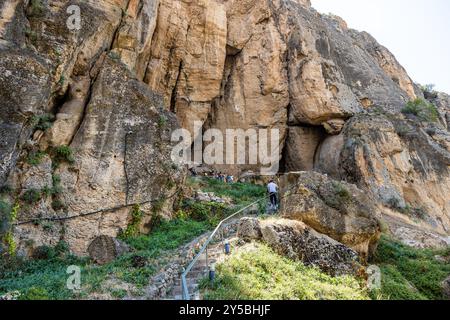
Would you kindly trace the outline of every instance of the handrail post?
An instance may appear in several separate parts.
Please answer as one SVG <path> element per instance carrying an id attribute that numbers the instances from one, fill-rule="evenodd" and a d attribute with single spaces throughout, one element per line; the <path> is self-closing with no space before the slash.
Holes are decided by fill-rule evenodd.
<path id="1" fill-rule="evenodd" d="M 209 266 L 208 261 L 209 263 L 208 258 L 208 247 L 207 245 L 205 253 L 206 257 L 206 267 L 208 270 Z"/>

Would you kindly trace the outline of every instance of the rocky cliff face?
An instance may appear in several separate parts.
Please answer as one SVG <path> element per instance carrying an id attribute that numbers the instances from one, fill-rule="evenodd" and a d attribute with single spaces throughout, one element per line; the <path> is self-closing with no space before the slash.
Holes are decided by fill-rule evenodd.
<path id="1" fill-rule="evenodd" d="M 55 226 L 27 223 L 16 227 L 15 234 L 21 248 L 54 243 L 64 238 L 76 253 L 85 254 L 88 244 L 95 236 L 106 234 L 114 236 L 132 220 L 132 207 L 138 203 L 146 213 L 140 227 L 149 224 L 156 207 L 168 216 L 186 173 L 170 160 L 170 134 L 175 128 L 182 127 L 192 132 L 195 120 L 203 123 L 203 129 L 280 129 L 280 161 L 284 171 L 315 170 L 355 184 L 367 191 L 382 205 L 416 214 L 429 228 L 448 236 L 450 225 L 449 181 L 450 137 L 448 132 L 450 103 L 447 95 L 441 94 L 431 98 L 438 108 L 439 116 L 432 122 L 400 113 L 407 102 L 424 96 L 392 54 L 369 35 L 351 29 L 338 17 L 321 15 L 312 8 L 308 0 L 152 0 L 49 1 L 0 0 L 0 109 L 0 182 L 5 187 L 4 200 L 19 207 L 17 221 L 28 222 L 43 218 L 65 218 L 54 222 Z M 67 28 L 68 5 L 79 5 L 81 18 L 81 29 L 72 31 Z M 237 173 L 257 169 L 255 165 L 225 166 L 226 170 Z"/>

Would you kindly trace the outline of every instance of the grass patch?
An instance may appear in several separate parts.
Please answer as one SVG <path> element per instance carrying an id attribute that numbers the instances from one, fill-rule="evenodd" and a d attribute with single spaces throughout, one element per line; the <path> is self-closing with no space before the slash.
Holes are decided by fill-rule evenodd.
<path id="1" fill-rule="evenodd" d="M 202 286 L 205 299 L 210 300 L 321 300 L 325 299 L 340 300 L 358 300 L 369 299 L 366 290 L 362 288 L 358 280 L 349 276 L 337 277 L 331 277 L 314 268 L 304 266 L 301 262 L 295 262 L 277 254 L 267 246 L 262 244 L 256 244 L 256 248 L 235 253 L 223 263 L 217 266 L 217 274 L 215 283 L 211 285 L 208 280 L 203 281 Z"/>
<path id="2" fill-rule="evenodd" d="M 266 188 L 261 185 L 257 185 L 249 183 L 239 183 L 227 184 L 215 179 L 211 178 L 204 178 L 198 182 L 201 189 L 205 192 L 213 192 L 216 196 L 223 197 L 228 197 L 232 199 L 234 203 L 243 204 L 250 203 L 259 199 L 266 196 Z M 190 183 L 193 184 L 192 180 Z"/>
<path id="3" fill-rule="evenodd" d="M 190 219 L 184 220 L 178 219 L 176 220 L 164 222 L 149 235 L 144 235 L 124 240 L 130 245 L 137 250 L 145 250 L 150 248 L 158 254 L 164 251 L 176 249 L 181 245 L 188 242 L 198 236 L 206 232 L 209 228 L 208 223 L 196 221 Z"/>
<path id="4" fill-rule="evenodd" d="M 381 294 L 383 298 L 397 300 L 427 300 L 425 299 L 438 300 L 443 299 L 440 283 L 450 274 L 450 264 L 438 261 L 434 257 L 439 254 L 446 256 L 450 254 L 450 249 L 444 250 L 422 250 L 413 248 L 402 244 L 384 235 L 379 244 L 373 263 L 379 265 L 382 271 L 382 285 Z"/>

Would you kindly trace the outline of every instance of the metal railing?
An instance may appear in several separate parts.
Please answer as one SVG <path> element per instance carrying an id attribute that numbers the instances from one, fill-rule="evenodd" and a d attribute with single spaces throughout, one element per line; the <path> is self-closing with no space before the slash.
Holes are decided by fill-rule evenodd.
<path id="1" fill-rule="evenodd" d="M 205 253 L 206 257 L 206 267 L 208 267 L 208 253 L 207 249 L 209 245 L 213 240 L 218 233 L 222 226 L 224 226 L 226 222 L 236 217 L 240 214 L 260 203 L 260 202 L 270 200 L 270 195 L 267 195 L 243 208 L 219 222 L 217 226 L 208 238 L 198 253 L 194 258 L 191 263 L 187 266 L 184 272 L 182 273 L 181 278 L 182 294 L 183 300 L 190 300 L 190 295 L 188 287 L 186 278 L 189 273 L 195 265 L 199 260 L 202 254 Z M 282 200 L 287 197 L 291 195 L 291 191 L 299 186 L 302 182 L 300 181 L 295 184 L 282 192 L 280 191 L 278 194 L 278 205 L 281 206 Z M 222 235 L 222 242 L 223 240 L 223 233 Z"/>
<path id="2" fill-rule="evenodd" d="M 186 278 L 189 273 L 196 264 L 200 259 L 204 252 L 206 256 L 206 267 L 209 267 L 208 260 L 208 247 L 219 232 L 224 225 L 225 227 L 225 223 L 229 221 L 257 205 L 263 201 L 267 201 L 270 197 L 266 196 L 258 200 L 241 209 L 219 222 L 217 226 L 211 234 L 207 239 L 200 250 L 189 265 L 188 265 L 183 273 L 182 272 L 181 278 L 182 294 L 183 300 L 190 300 L 191 297 L 189 291 Z M 222 242 L 223 240 L 223 232 L 222 234 Z"/>

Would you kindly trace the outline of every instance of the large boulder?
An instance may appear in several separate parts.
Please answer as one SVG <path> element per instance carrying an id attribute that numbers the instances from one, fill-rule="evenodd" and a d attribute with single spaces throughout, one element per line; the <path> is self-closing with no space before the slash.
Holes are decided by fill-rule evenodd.
<path id="1" fill-rule="evenodd" d="M 299 172 L 284 175 L 281 179 L 281 184 L 283 197 L 281 203 L 282 214 L 285 218 L 302 221 L 315 230 L 328 236 L 344 244 L 357 251 L 365 259 L 371 254 L 377 243 L 380 235 L 380 228 L 377 208 L 369 197 L 355 186 L 344 182 L 340 182 L 330 179 L 328 176 L 313 172 Z"/>
<path id="2" fill-rule="evenodd" d="M 95 238 L 91 243 L 88 248 L 88 252 L 91 259 L 96 263 L 100 265 L 106 264 L 112 261 L 118 257 L 130 251 L 129 246 L 115 238 L 106 235 L 102 235 Z"/>
<path id="3" fill-rule="evenodd" d="M 323 271 L 334 276 L 348 274 L 355 275 L 359 274 L 362 268 L 357 252 L 336 241 L 325 235 L 318 233 L 304 223 L 297 221 L 282 219 L 276 220 L 266 220 L 261 223 L 261 231 L 263 236 L 263 240 L 278 253 L 291 259 L 302 261 L 306 265 L 318 267 Z"/>
<path id="4" fill-rule="evenodd" d="M 238 227 L 237 233 L 239 238 L 245 241 L 258 240 L 262 239 L 262 235 L 260 223 L 259 219 L 255 218 L 253 218 L 245 217 L 240 220 Z"/>

